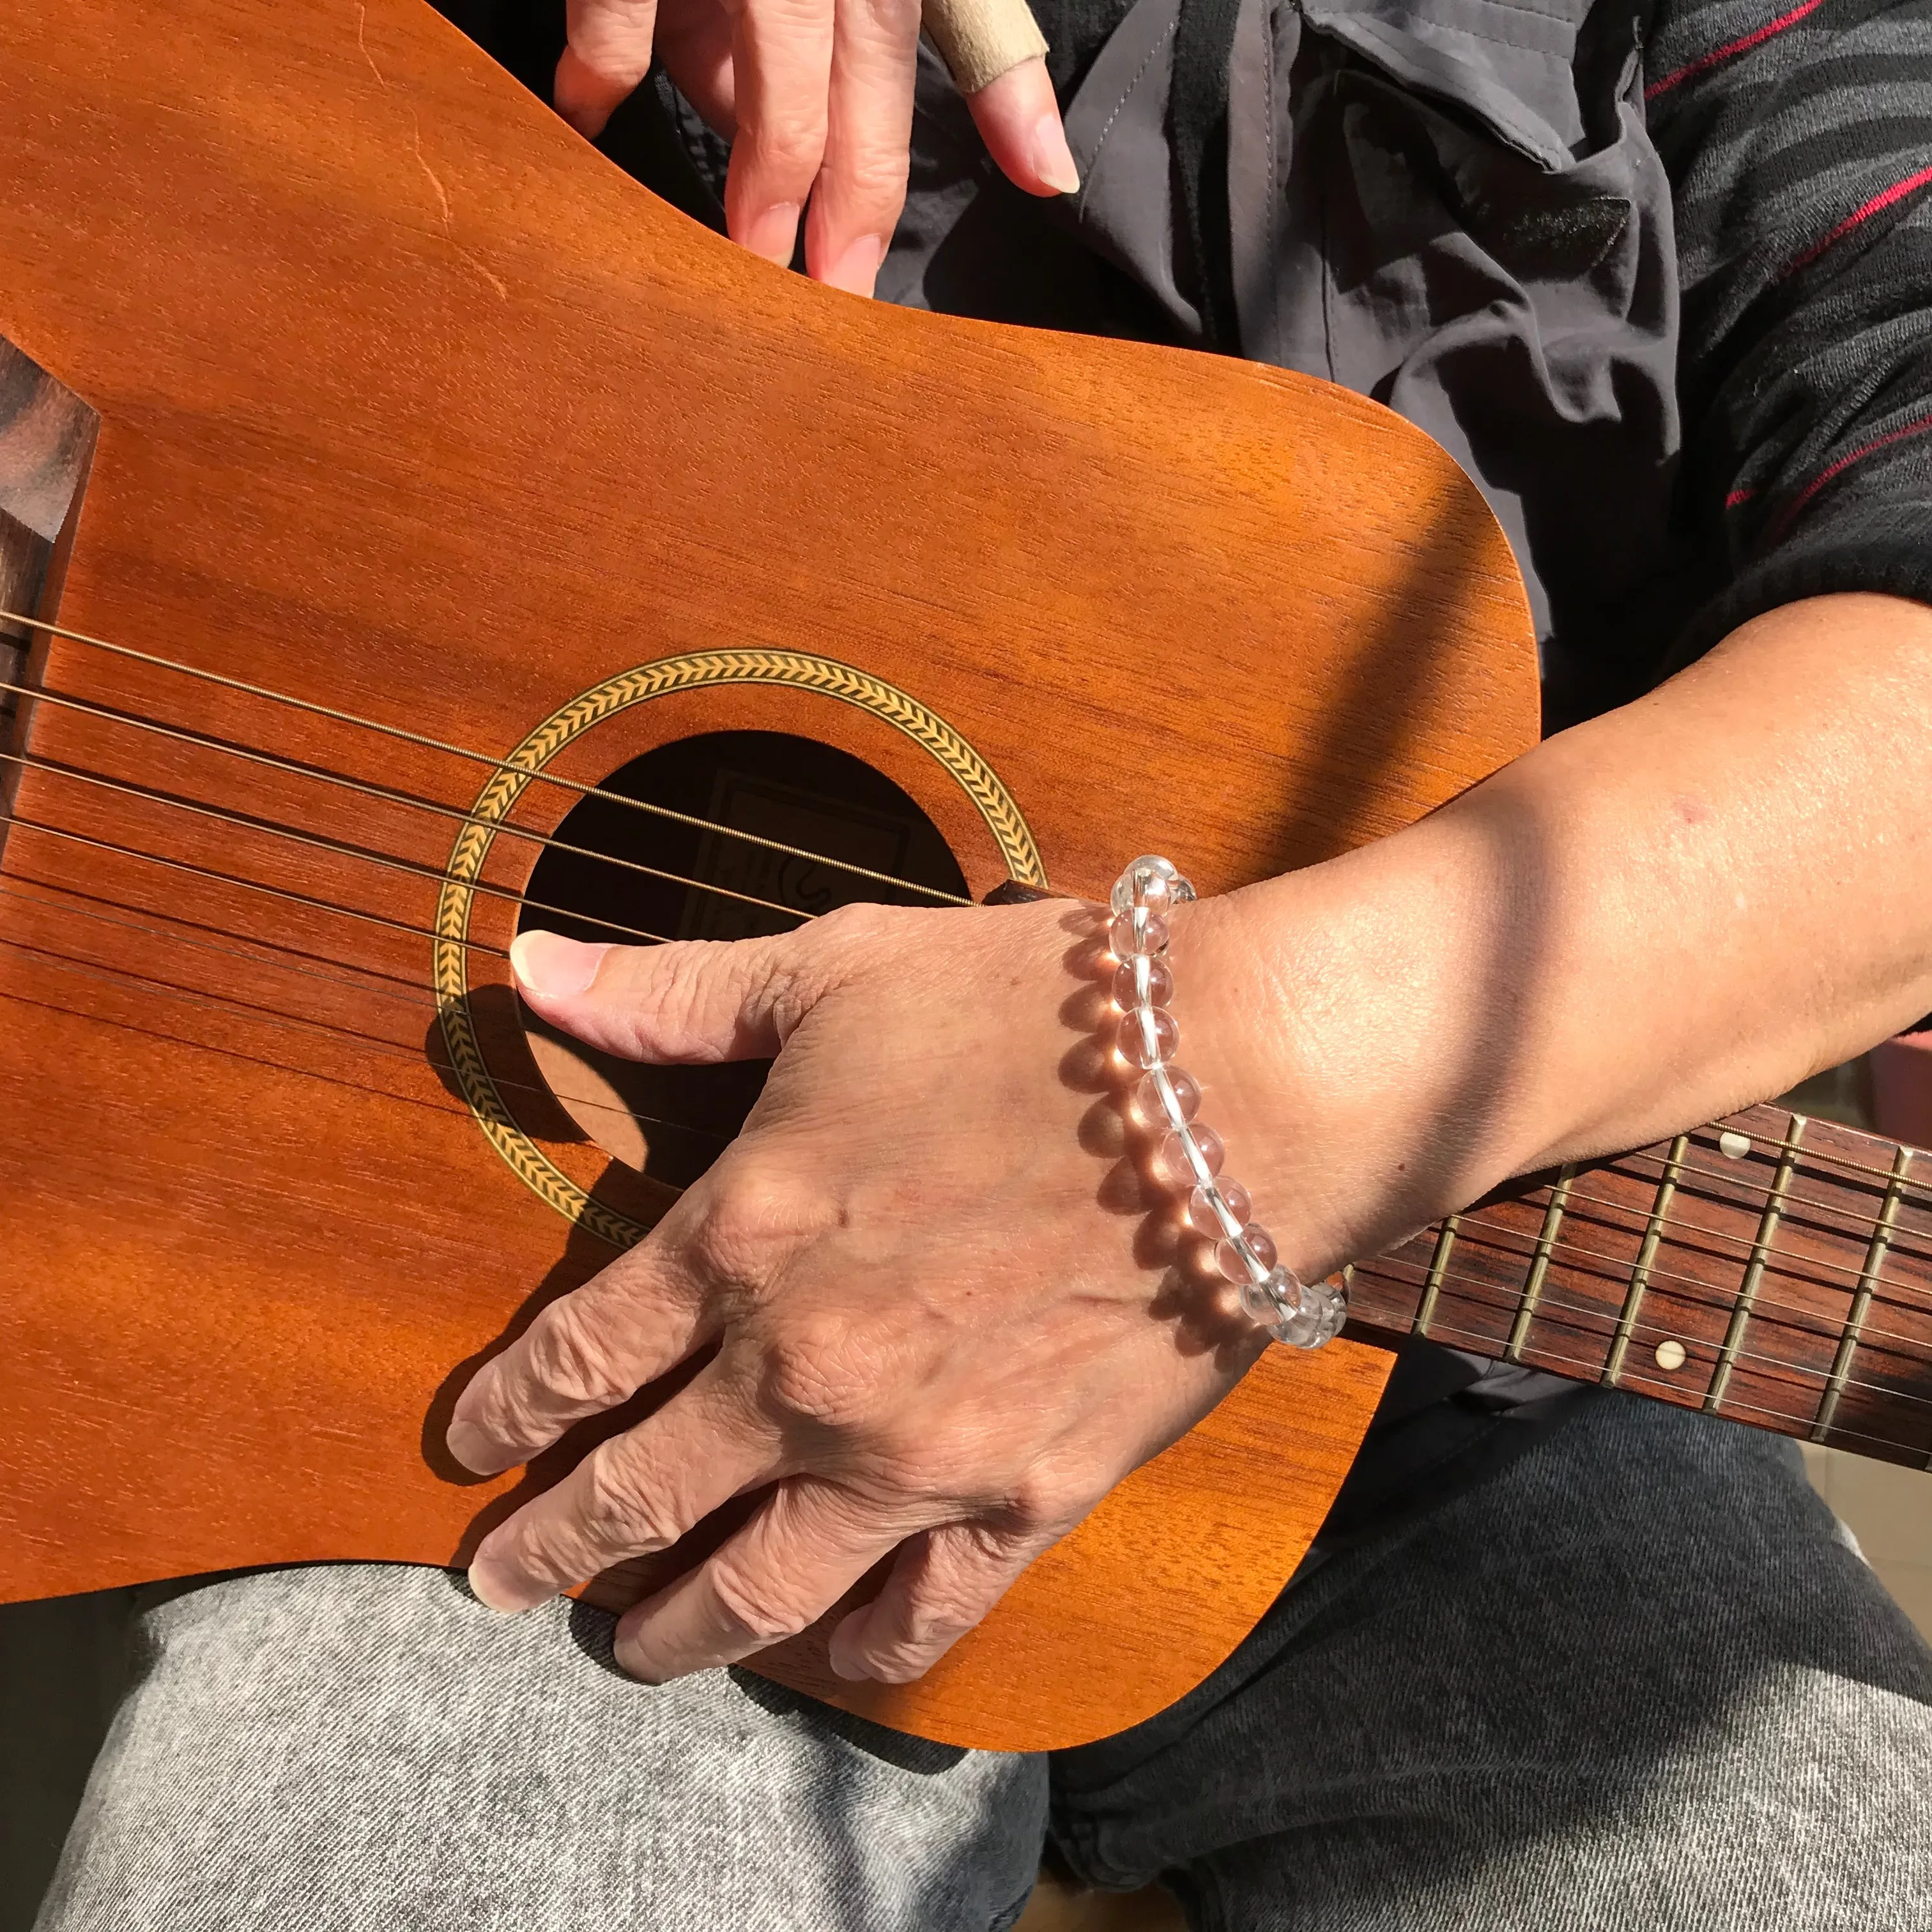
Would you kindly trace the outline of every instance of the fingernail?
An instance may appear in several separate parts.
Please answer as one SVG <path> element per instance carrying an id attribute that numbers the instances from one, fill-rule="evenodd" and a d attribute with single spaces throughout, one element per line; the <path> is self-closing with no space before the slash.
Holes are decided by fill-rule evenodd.
<path id="1" fill-rule="evenodd" d="M 826 284 L 866 298 L 872 296 L 886 249 L 881 237 L 866 235 L 850 242 L 820 278 Z"/>
<path id="2" fill-rule="evenodd" d="M 768 207 L 747 223 L 740 242 L 746 249 L 781 266 L 789 266 L 794 253 L 800 208 L 798 203 L 783 202 Z"/>
<path id="3" fill-rule="evenodd" d="M 1072 194 L 1078 191 L 1081 182 L 1060 119 L 1057 113 L 1047 113 L 1035 124 L 1031 146 L 1032 164 L 1039 178 L 1060 194 Z"/>
<path id="4" fill-rule="evenodd" d="M 660 1684 L 675 1673 L 664 1672 L 652 1664 L 640 1648 L 620 1640 L 614 1646 L 614 1658 L 619 1667 L 639 1682 L 651 1685 Z"/>
<path id="5" fill-rule="evenodd" d="M 507 1455 L 483 1428 L 468 1421 L 453 1419 L 447 1429 L 446 1440 L 450 1454 L 464 1467 L 476 1474 L 495 1474 L 514 1465 L 516 1457 Z"/>
<path id="6" fill-rule="evenodd" d="M 533 1594 L 527 1584 L 520 1588 L 512 1580 L 494 1575 L 481 1551 L 467 1571 L 467 1582 L 472 1593 L 484 1606 L 502 1615 L 519 1614 L 549 1600 L 559 1593 L 539 1586 Z"/>
<path id="7" fill-rule="evenodd" d="M 512 942 L 509 956 L 513 971 L 520 986 L 542 997 L 558 999 L 580 994 L 590 988 L 610 945 L 585 944 L 544 931 L 521 933 Z"/>

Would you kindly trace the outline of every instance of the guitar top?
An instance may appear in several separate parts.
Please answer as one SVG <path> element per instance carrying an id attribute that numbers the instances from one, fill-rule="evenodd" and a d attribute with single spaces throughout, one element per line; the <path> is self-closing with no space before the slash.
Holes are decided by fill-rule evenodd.
<path id="1" fill-rule="evenodd" d="M 1308 380 L 1222 359 L 902 312 L 850 299 L 752 260 L 644 194 L 417 0 L 180 0 L 164 32 L 131 0 L 13 0 L 0 14 L 0 583 L 38 618 L 0 770 L 0 1594 L 50 1594 L 236 1564 L 355 1557 L 448 1563 L 548 1474 L 470 1484 L 440 1450 L 449 1401 L 476 1361 L 650 1222 L 697 1142 L 608 1147 L 585 1119 L 627 1109 L 521 1024 L 502 956 L 565 818 L 638 765 L 765 843 L 739 897 L 765 902 L 808 820 L 886 880 L 929 862 L 975 898 L 1010 877 L 1097 894 L 1127 850 L 1171 850 L 1207 891 L 1318 860 L 1410 823 L 1534 742 L 1538 703 L 1529 614 L 1508 548 L 1474 488 L 1427 438 L 1381 407 Z M 760 1666 L 889 1723 L 962 1743 L 1042 1747 L 1114 1731 L 1176 1697 L 1233 1648 L 1292 1571 L 1348 1465 L 1388 1370 L 1384 1351 L 1345 1341 L 1305 1361 L 1276 1353 L 1201 1428 L 1132 1478 L 921 1684 L 840 1684 L 809 1633 Z M 783 772 L 750 752 L 668 778 L 682 747 L 712 734 L 795 748 Z M 864 769 L 842 792 L 815 756 Z"/>

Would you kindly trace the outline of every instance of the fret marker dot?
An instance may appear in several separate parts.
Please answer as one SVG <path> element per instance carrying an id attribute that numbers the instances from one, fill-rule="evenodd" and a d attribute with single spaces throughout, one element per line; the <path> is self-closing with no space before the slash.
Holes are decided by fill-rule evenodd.
<path id="1" fill-rule="evenodd" d="M 1658 1366 L 1667 1372 L 1674 1372 L 1683 1366 L 1687 1358 L 1687 1352 L 1683 1344 L 1674 1338 L 1660 1342 L 1655 1349 L 1654 1358 Z"/>
<path id="2" fill-rule="evenodd" d="M 1720 1154 L 1733 1160 L 1742 1160 L 1751 1151 L 1752 1143 L 1749 1136 L 1735 1130 L 1726 1130 L 1720 1134 L 1718 1144 Z"/>

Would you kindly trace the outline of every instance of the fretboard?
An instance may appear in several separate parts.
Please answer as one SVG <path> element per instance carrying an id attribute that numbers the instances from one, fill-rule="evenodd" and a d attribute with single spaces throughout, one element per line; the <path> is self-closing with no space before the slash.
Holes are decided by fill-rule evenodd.
<path id="1" fill-rule="evenodd" d="M 1632 1390 L 1883 1460 L 1932 1467 L 1932 1156 L 1827 1122 L 1762 1106 L 1641 1151 L 1521 1179 L 1351 1273 L 1351 1332 L 1381 1342 L 1418 1334 L 1458 1349 Z"/>

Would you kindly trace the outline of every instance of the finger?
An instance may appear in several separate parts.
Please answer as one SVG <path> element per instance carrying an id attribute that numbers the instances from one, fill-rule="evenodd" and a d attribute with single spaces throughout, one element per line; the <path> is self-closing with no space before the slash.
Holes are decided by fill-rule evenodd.
<path id="1" fill-rule="evenodd" d="M 650 67 L 658 0 L 571 0 L 567 11 L 568 40 L 556 72 L 552 93 L 556 110 L 589 140 L 599 135 L 614 109 L 634 90 Z"/>
<path id="2" fill-rule="evenodd" d="M 686 1359 L 712 1334 L 704 1298 L 695 1281 L 676 1264 L 677 1220 L 676 1210 L 650 1238 L 579 1289 L 548 1305 L 512 1346 L 477 1371 L 455 1403 L 446 1439 L 452 1456 L 476 1474 L 492 1474 L 528 1460 L 577 1421 L 613 1408 Z"/>
<path id="3" fill-rule="evenodd" d="M 816 991 L 805 976 L 806 955 L 792 934 L 734 942 L 674 942 L 646 947 L 589 945 L 543 932 L 520 933 L 512 944 L 510 958 L 520 995 L 539 1016 L 587 1043 L 627 1058 L 658 1064 L 706 1064 L 776 1055 Z"/>
<path id="4" fill-rule="evenodd" d="M 560 1483 L 530 1503 L 490 1533 L 476 1552 L 468 1574 L 472 1588 L 487 1606 L 502 1611 L 526 1610 L 626 1559 L 668 1548 L 715 1508 L 775 1475 L 778 1439 L 740 1398 L 736 1387 L 713 1363 L 659 1412 L 626 1433 L 600 1445 Z"/>
<path id="5" fill-rule="evenodd" d="M 849 1493 L 809 1478 L 784 1482 L 741 1530 L 703 1564 L 625 1615 L 616 1633 L 616 1657 L 621 1667 L 644 1682 L 654 1683 L 736 1660 L 798 1634 L 814 1622 L 896 1545 L 906 1532 L 865 1516 Z"/>
<path id="6" fill-rule="evenodd" d="M 806 267 L 814 278 L 854 293 L 869 296 L 904 204 L 908 172 L 920 14 L 917 0 L 837 0 L 825 154 L 810 203 L 806 240 Z"/>
<path id="7" fill-rule="evenodd" d="M 824 154 L 834 29 L 832 8 L 821 0 L 748 0 L 739 14 L 734 45 L 734 91 L 738 130 L 728 167 L 724 201 L 728 233 L 747 249 L 782 266 L 790 262 L 800 216 Z"/>
<path id="8" fill-rule="evenodd" d="M 965 98 L 992 158 L 1010 180 L 1028 193 L 1044 197 L 1076 192 L 1080 185 L 1078 172 L 1069 148 L 1057 100 L 1043 59 L 1033 58 L 1011 69 L 983 88 Z"/>
<path id="9" fill-rule="evenodd" d="M 925 1673 L 956 1642 L 981 1621 L 1036 1555 L 1054 1539 L 1045 1533 L 1025 1538 L 984 1525 L 955 1524 L 938 1528 L 908 1542 L 899 1552 L 879 1598 L 845 1616 L 833 1634 L 829 1654 L 832 1666 L 842 1677 L 906 1682 Z"/>
<path id="10" fill-rule="evenodd" d="M 656 52 L 680 92 L 716 134 L 728 143 L 735 139 L 736 127 L 734 86 L 732 68 L 734 27 L 730 15 L 713 0 L 662 0 L 655 38 Z"/>

